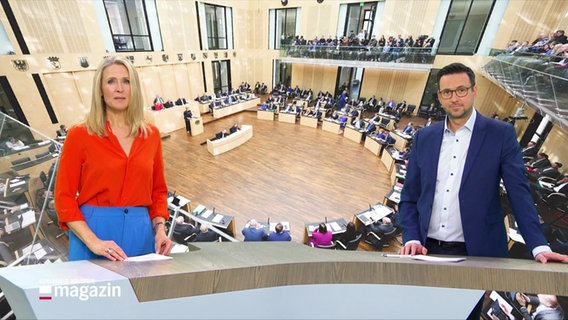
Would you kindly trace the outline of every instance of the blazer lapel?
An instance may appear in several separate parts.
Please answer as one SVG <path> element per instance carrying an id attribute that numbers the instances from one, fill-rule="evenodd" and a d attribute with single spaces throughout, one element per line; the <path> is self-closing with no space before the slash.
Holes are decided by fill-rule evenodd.
<path id="1" fill-rule="evenodd" d="M 474 131 L 471 138 L 469 146 L 463 173 L 462 178 L 461 185 L 466 180 L 472 167 L 476 160 L 477 156 L 480 151 L 486 136 L 486 129 L 485 120 L 482 115 L 478 113 L 474 126 Z"/>

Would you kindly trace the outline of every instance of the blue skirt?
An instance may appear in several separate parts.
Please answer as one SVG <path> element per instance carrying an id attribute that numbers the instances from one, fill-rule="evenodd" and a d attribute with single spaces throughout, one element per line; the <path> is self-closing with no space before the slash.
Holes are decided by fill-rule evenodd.
<path id="1" fill-rule="evenodd" d="M 83 214 L 87 224 L 97 237 L 102 240 L 113 240 L 125 253 L 128 257 L 141 255 L 155 252 L 155 241 L 150 218 L 146 207 L 100 207 L 87 205 L 83 205 L 79 208 Z M 69 248 L 68 261 L 99 259 L 105 259 L 107 258 L 95 254 L 69 229 Z"/>

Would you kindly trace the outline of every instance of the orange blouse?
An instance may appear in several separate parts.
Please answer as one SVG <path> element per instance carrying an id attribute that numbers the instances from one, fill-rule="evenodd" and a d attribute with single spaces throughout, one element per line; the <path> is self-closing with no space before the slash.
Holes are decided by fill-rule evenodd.
<path id="1" fill-rule="evenodd" d="M 56 178 L 55 193 L 55 207 L 58 214 L 60 226 L 64 229 L 68 229 L 66 222 L 86 220 L 78 207 L 84 204 L 105 207 L 143 206 L 148 207 L 150 219 L 160 216 L 167 220 L 169 216 L 167 209 L 167 186 L 165 180 L 160 133 L 156 127 L 151 125 L 146 139 L 140 136 L 135 138 L 128 156 L 124 152 L 117 138 L 111 131 L 107 122 L 107 136 L 101 137 L 89 134 L 85 125 L 78 125 L 69 129 L 61 154 Z"/>

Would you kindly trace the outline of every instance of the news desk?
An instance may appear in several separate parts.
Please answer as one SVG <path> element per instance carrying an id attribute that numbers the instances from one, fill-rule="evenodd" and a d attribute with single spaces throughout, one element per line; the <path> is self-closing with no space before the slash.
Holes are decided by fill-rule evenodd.
<path id="1" fill-rule="evenodd" d="M 251 125 L 242 125 L 241 129 L 223 138 L 214 140 L 207 140 L 207 149 L 211 154 L 215 156 L 223 153 L 233 149 L 241 145 L 250 139 L 253 135 L 253 129 Z"/>
<path id="2" fill-rule="evenodd" d="M 565 264 L 554 263 L 542 264 L 529 260 L 469 257 L 464 261 L 455 263 L 418 261 L 407 258 L 384 257 L 380 252 L 329 250 L 313 248 L 298 243 L 284 242 L 223 242 L 219 243 L 191 243 L 187 253 L 172 254 L 173 260 L 144 262 L 115 262 L 100 260 L 34 265 L 0 269 L 0 286 L 18 319 L 38 318 L 43 319 L 125 319 L 342 319 L 464 319 L 486 290 L 513 291 L 536 293 L 540 292 L 564 296 L 568 296 L 568 271 Z M 76 293 L 92 289 L 82 297 Z"/>

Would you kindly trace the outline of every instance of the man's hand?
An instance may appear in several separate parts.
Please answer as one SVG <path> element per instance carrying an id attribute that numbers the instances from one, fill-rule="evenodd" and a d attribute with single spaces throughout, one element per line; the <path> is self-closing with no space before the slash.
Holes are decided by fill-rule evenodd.
<path id="1" fill-rule="evenodd" d="M 407 243 L 399 252 L 399 254 L 404 255 L 414 255 L 419 254 L 426 255 L 427 253 L 427 249 L 419 243 Z"/>
<path id="2" fill-rule="evenodd" d="M 568 263 L 568 255 L 561 254 L 554 252 L 540 252 L 535 258 L 535 260 L 541 263 L 554 262 L 559 262 Z"/>

